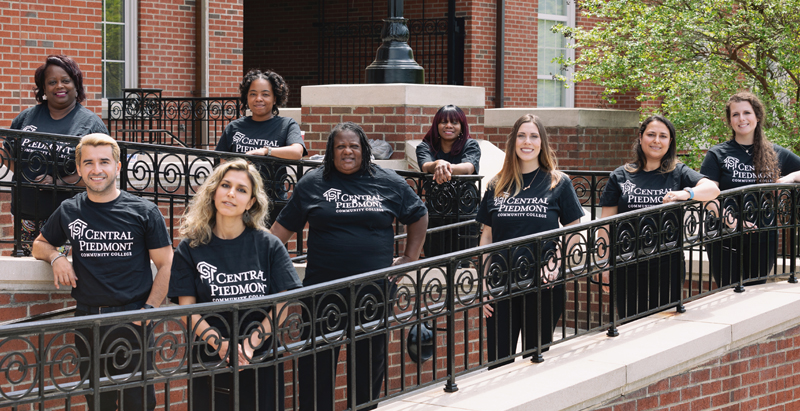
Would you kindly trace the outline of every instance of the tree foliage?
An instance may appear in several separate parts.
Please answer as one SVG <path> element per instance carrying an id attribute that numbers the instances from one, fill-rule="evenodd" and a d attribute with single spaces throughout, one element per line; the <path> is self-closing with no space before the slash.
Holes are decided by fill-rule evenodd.
<path id="1" fill-rule="evenodd" d="M 679 148 L 693 151 L 697 160 L 701 149 L 728 138 L 731 133 L 724 122 L 724 106 L 730 95 L 741 89 L 748 89 L 760 96 L 767 108 L 766 130 L 770 139 L 778 144 L 798 150 L 797 128 L 800 114 L 800 0 L 580 0 L 577 8 L 587 16 L 599 21 L 594 27 L 582 28 L 558 27 L 554 30 L 574 39 L 574 45 L 578 50 L 576 60 L 561 59 L 562 64 L 575 66 L 574 81 L 588 80 L 605 88 L 604 97 L 614 104 L 614 94 L 635 91 L 640 101 L 653 103 L 643 105 L 642 113 L 661 112 L 674 122 L 679 132 Z"/>

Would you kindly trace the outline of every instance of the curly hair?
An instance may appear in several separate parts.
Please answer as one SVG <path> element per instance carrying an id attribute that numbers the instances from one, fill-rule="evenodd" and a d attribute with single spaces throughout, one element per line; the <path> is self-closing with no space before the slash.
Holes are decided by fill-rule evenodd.
<path id="1" fill-rule="evenodd" d="M 634 159 L 630 163 L 625 165 L 625 168 L 628 172 L 635 173 L 644 169 L 647 163 L 646 157 L 641 146 L 641 139 L 649 124 L 655 122 L 659 122 L 665 125 L 668 129 L 670 138 L 668 151 L 664 155 L 661 160 L 661 164 L 659 168 L 659 173 L 668 173 L 674 170 L 678 162 L 676 136 L 676 130 L 673 124 L 662 115 L 652 115 L 643 121 L 640 127 L 639 133 L 633 144 Z"/>
<path id="2" fill-rule="evenodd" d="M 247 110 L 247 98 L 252 82 L 258 79 L 263 79 L 268 81 L 271 85 L 275 102 L 271 111 L 273 115 L 279 115 L 279 106 L 283 107 L 287 104 L 289 92 L 289 87 L 282 77 L 278 74 L 269 70 L 262 71 L 257 69 L 250 69 L 244 76 L 239 88 L 243 108 Z"/>
<path id="3" fill-rule="evenodd" d="M 77 103 L 82 103 L 86 98 L 84 89 L 82 72 L 76 62 L 72 59 L 64 55 L 49 55 L 44 63 L 36 69 L 34 76 L 34 80 L 36 87 L 34 88 L 35 98 L 38 103 L 44 103 L 45 85 L 45 72 L 50 65 L 54 65 L 62 68 L 69 76 L 74 83 L 77 95 L 76 100 Z"/>
<path id="4" fill-rule="evenodd" d="M 254 166 L 243 159 L 237 159 L 220 164 L 211 174 L 197 191 L 183 215 L 180 227 L 180 235 L 190 240 L 190 247 L 208 244 L 212 237 L 212 230 L 216 222 L 216 208 L 214 204 L 214 196 L 224 177 L 230 171 L 243 171 L 248 174 L 252 187 L 252 197 L 256 200 L 251 208 L 242 214 L 242 219 L 246 227 L 267 231 L 265 223 L 268 217 L 269 209 L 269 203 L 260 174 Z"/>
<path id="5" fill-rule="evenodd" d="M 446 105 L 439 109 L 433 118 L 431 127 L 422 140 L 429 146 L 431 152 L 435 155 L 441 148 L 441 138 L 438 129 L 438 125 L 445 121 L 458 121 L 461 126 L 461 133 L 453 144 L 450 152 L 451 156 L 460 154 L 468 139 L 471 138 L 469 131 L 469 127 L 465 113 L 458 107 L 454 105 Z"/>
<path id="6" fill-rule="evenodd" d="M 547 133 L 546 128 L 538 116 L 531 114 L 526 114 L 519 118 L 515 123 L 510 134 L 507 136 L 507 145 L 504 162 L 501 171 L 494 177 L 489 185 L 494 187 L 496 197 L 502 197 L 505 192 L 510 192 L 513 186 L 514 191 L 512 195 L 516 195 L 521 191 L 523 182 L 519 159 L 516 153 L 516 146 L 517 134 L 521 126 L 526 123 L 532 123 L 537 126 L 541 140 L 540 151 L 538 158 L 539 168 L 550 175 L 550 190 L 554 189 L 565 175 L 558 170 L 558 162 L 553 150 L 549 145 L 549 139 Z"/>
<path id="7" fill-rule="evenodd" d="M 780 176 L 780 168 L 775 151 L 771 143 L 767 138 L 763 129 L 763 124 L 765 120 L 765 109 L 763 104 L 756 95 L 748 91 L 740 91 L 731 96 L 726 105 L 726 119 L 727 123 L 733 132 L 731 139 L 736 141 L 736 133 L 731 123 L 731 107 L 732 103 L 746 102 L 750 104 L 758 121 L 755 130 L 753 140 L 753 159 L 754 171 L 756 175 L 756 181 L 760 183 L 775 183 Z"/>
<path id="8" fill-rule="evenodd" d="M 323 163 L 323 179 L 328 180 L 335 169 L 334 160 L 334 150 L 333 146 L 335 136 L 344 131 L 353 131 L 359 138 L 359 142 L 361 146 L 362 157 L 361 162 L 360 171 L 367 171 L 372 175 L 371 164 L 371 146 L 364 130 L 358 125 L 352 122 L 344 122 L 336 125 L 332 130 L 328 137 Z"/>

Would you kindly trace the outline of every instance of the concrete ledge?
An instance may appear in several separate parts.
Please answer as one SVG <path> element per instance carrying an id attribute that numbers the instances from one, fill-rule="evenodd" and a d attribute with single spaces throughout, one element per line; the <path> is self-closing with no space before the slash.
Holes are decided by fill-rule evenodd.
<path id="1" fill-rule="evenodd" d="M 523 359 L 497 370 L 477 372 L 473 375 L 457 379 L 459 391 L 448 394 L 439 386 L 383 404 L 381 408 L 388 411 L 411 410 L 511 410 L 532 409 L 553 410 L 558 409 L 577 410 L 598 405 L 609 399 L 638 390 L 666 377 L 684 372 L 726 353 L 800 324 L 800 318 L 796 314 L 800 308 L 800 285 L 783 282 L 750 287 L 739 295 L 730 290 L 686 304 L 687 313 L 664 312 L 619 327 L 620 336 L 611 338 L 602 333 L 585 336 L 554 347 L 545 355 L 545 363 L 535 364 Z"/>
<path id="2" fill-rule="evenodd" d="M 485 107 L 485 89 L 481 87 L 439 85 L 398 84 L 342 84 L 338 85 L 301 86 L 301 103 L 302 107 L 317 106 L 404 106 L 408 105 L 415 106 L 441 107 L 448 104 L 452 104 L 462 107 Z"/>
<path id="3" fill-rule="evenodd" d="M 504 108 L 502 109 L 485 109 L 484 127 L 511 127 L 519 117 L 529 113 L 539 116 L 547 127 L 579 127 L 602 128 L 639 128 L 639 113 L 636 111 L 600 109 L 566 108 Z"/>

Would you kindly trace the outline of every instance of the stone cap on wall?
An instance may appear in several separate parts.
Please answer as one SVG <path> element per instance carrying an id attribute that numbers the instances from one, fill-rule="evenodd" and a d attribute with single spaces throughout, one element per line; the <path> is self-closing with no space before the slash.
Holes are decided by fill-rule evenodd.
<path id="1" fill-rule="evenodd" d="M 339 84 L 335 85 L 301 86 L 301 106 L 314 106 L 421 106 L 440 107 L 448 104 L 452 104 L 462 107 L 485 107 L 485 89 L 481 87 L 453 86 L 447 85 L 392 84 Z"/>
<path id="2" fill-rule="evenodd" d="M 600 128 L 639 128 L 639 112 L 635 111 L 607 109 L 565 108 L 503 108 L 499 109 L 486 109 L 484 116 L 484 127 L 510 127 L 522 116 L 529 113 L 539 116 L 547 127 L 577 127 Z"/>

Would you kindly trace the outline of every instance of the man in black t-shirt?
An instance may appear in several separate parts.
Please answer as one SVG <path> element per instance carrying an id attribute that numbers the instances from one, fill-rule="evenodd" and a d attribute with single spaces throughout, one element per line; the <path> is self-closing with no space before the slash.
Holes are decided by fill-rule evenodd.
<path id="1" fill-rule="evenodd" d="M 53 269 L 55 286 L 70 285 L 77 304 L 75 317 L 80 316 L 158 307 L 163 302 L 168 290 L 173 251 L 164 220 L 155 204 L 121 191 L 115 185 L 120 170 L 119 147 L 112 138 L 104 134 L 90 134 L 82 138 L 75 151 L 77 170 L 87 190 L 62 203 L 47 222 L 34 242 L 33 255 L 38 259 L 50 262 Z M 102 345 L 100 355 L 109 354 L 112 359 L 101 364 L 101 385 L 105 376 L 141 372 L 139 355 L 142 336 L 148 336 L 152 346 L 152 337 L 147 328 L 137 323 L 100 327 Z M 147 404 L 143 404 L 142 387 L 127 388 L 121 391 L 104 392 L 100 396 L 100 409 L 151 410 L 155 408 L 154 387 L 148 386 Z M 83 359 L 80 364 L 82 377 L 89 379 L 90 361 L 93 339 L 91 329 L 76 330 L 75 344 Z M 68 241 L 73 245 L 73 265 L 55 248 Z M 87 395 L 88 408 L 93 409 L 94 395 Z M 151 258 L 158 270 L 154 279 L 150 266 Z M 134 374 L 127 382 L 142 381 L 142 376 Z M 147 369 L 152 369 L 152 355 L 147 355 Z M 116 368 L 114 364 L 123 364 L 122 368 Z"/>

